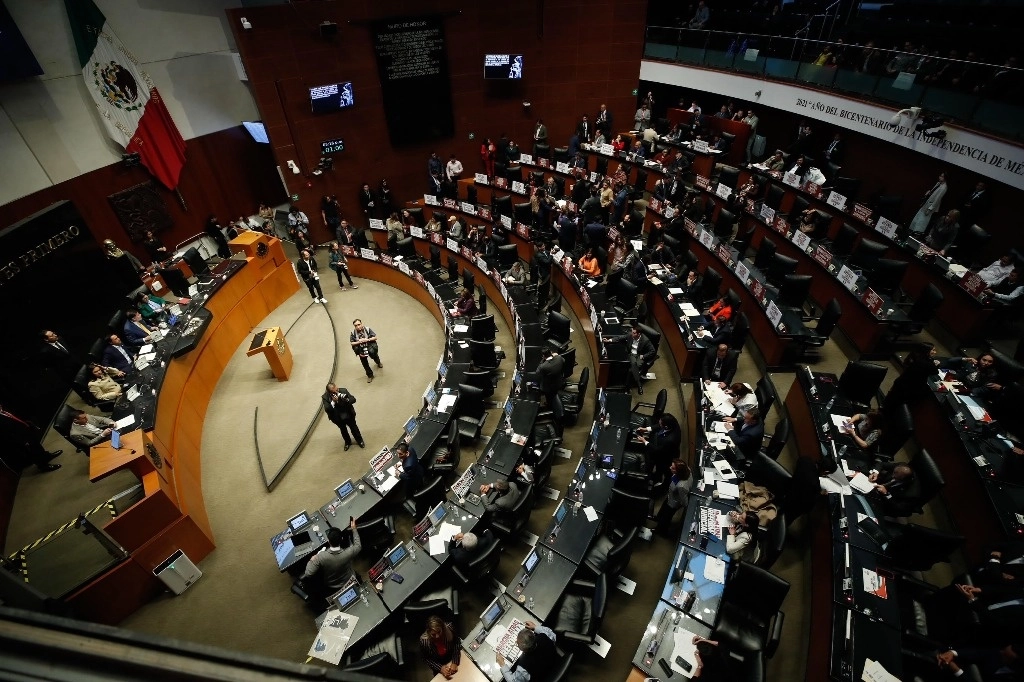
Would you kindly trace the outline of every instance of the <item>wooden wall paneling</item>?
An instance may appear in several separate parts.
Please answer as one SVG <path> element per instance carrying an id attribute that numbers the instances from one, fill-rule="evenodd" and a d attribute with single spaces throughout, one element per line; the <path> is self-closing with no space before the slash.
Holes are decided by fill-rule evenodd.
<path id="1" fill-rule="evenodd" d="M 65 599 L 77 618 L 103 624 L 114 625 L 120 622 L 138 608 L 138 604 L 145 603 L 154 598 L 163 588 L 162 583 L 149 571 L 130 558 L 102 575 Z"/>
<path id="2" fill-rule="evenodd" d="M 133 560 L 150 572 L 180 548 L 193 563 L 198 563 L 207 556 L 215 547 L 212 541 L 203 534 L 193 518 L 182 516 L 149 542 L 132 555 Z"/>
<path id="3" fill-rule="evenodd" d="M 273 310 L 301 288 L 290 263 L 285 263 L 275 269 L 263 282 L 259 290 L 263 297 L 268 310 Z"/>
<path id="4" fill-rule="evenodd" d="M 141 500 L 105 525 L 103 529 L 123 547 L 131 553 L 137 550 L 182 514 L 173 500 L 162 490 L 158 490 Z M 154 471 L 151 476 L 158 477 Z"/>
<path id="5" fill-rule="evenodd" d="M 250 328 L 255 328 L 266 318 L 270 311 L 267 306 L 264 296 L 259 289 L 253 289 L 243 299 L 240 304 L 243 311 L 249 324 Z"/>

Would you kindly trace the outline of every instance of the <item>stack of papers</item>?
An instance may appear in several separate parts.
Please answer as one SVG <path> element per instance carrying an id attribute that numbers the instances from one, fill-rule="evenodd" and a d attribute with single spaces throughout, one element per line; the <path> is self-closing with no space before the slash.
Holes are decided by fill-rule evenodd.
<path id="1" fill-rule="evenodd" d="M 894 675 L 890 673 L 879 663 L 870 659 L 865 659 L 865 663 L 862 674 L 861 680 L 865 682 L 899 682 L 899 679 Z"/>
<path id="2" fill-rule="evenodd" d="M 431 556 L 435 556 L 443 554 L 446 552 L 446 541 L 439 535 L 433 535 L 429 537 L 428 544 L 428 550 Z"/>
<path id="3" fill-rule="evenodd" d="M 681 295 L 684 293 L 683 289 L 676 287 L 670 287 L 668 290 L 670 294 L 675 295 Z"/>
<path id="4" fill-rule="evenodd" d="M 828 477 L 819 477 L 819 484 L 821 489 L 827 493 L 831 493 L 847 495 L 852 494 L 852 488 L 848 485 L 843 485 Z"/>
<path id="5" fill-rule="evenodd" d="M 347 614 L 337 609 L 331 609 L 327 613 L 316 638 L 309 651 L 308 656 L 318 658 L 334 665 L 338 665 L 359 619 L 357 616 Z"/>
<path id="6" fill-rule="evenodd" d="M 135 423 L 135 418 L 134 414 L 129 414 L 115 422 L 115 429 L 120 431 L 131 425 Z"/>
<path id="7" fill-rule="evenodd" d="M 853 489 L 861 493 L 866 494 L 874 490 L 874 484 L 863 473 L 857 472 L 851 480 L 850 485 Z"/>
<path id="8" fill-rule="evenodd" d="M 722 559 L 708 556 L 705 562 L 704 569 L 704 575 L 705 579 L 721 584 L 725 584 L 725 575 L 726 563 Z"/>
<path id="9" fill-rule="evenodd" d="M 691 677 L 696 668 L 697 664 L 696 655 L 696 646 L 693 642 L 696 634 L 684 628 L 680 628 L 673 633 L 673 646 L 671 660 L 670 664 L 673 671 L 680 674 L 685 678 Z M 675 657 L 680 657 L 690 664 L 690 672 L 687 672 L 675 662 Z"/>
<path id="10" fill-rule="evenodd" d="M 717 482 L 717 489 L 719 493 L 719 496 L 723 498 L 738 499 L 740 494 L 738 486 L 734 483 L 723 481 Z"/>
<path id="11" fill-rule="evenodd" d="M 464 324 L 457 324 L 453 326 L 453 331 L 457 333 L 463 333 L 469 331 L 469 326 Z"/>
<path id="12" fill-rule="evenodd" d="M 393 476 L 388 476 L 384 482 L 379 485 L 378 491 L 382 496 L 388 492 L 398 483 L 399 479 Z"/>
<path id="13" fill-rule="evenodd" d="M 455 403 L 457 399 L 457 396 L 453 394 L 445 394 L 440 397 L 437 404 L 437 412 L 447 412 Z"/>
<path id="14" fill-rule="evenodd" d="M 684 314 L 688 317 L 699 317 L 701 314 L 699 310 L 694 307 L 691 303 L 687 302 L 682 304 L 681 308 Z"/>

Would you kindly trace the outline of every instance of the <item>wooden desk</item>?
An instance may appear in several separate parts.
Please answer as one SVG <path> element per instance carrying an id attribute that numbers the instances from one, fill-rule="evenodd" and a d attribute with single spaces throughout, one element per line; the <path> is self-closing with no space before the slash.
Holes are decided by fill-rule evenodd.
<path id="1" fill-rule="evenodd" d="M 93 446 L 90 450 L 89 473 L 91 482 L 95 482 L 123 469 L 128 469 L 141 481 L 145 475 L 155 470 L 153 463 L 147 454 L 145 445 L 148 439 L 143 437 L 143 431 L 137 430 L 121 436 L 121 449 L 114 449 L 112 444 L 108 441 Z"/>
<path id="2" fill-rule="evenodd" d="M 727 155 L 727 160 L 734 165 L 738 165 L 745 160 L 747 144 L 754 131 L 748 124 L 738 121 L 716 118 L 713 113 L 704 115 L 704 125 L 719 134 L 727 132 L 736 136 Z M 676 108 L 668 108 L 666 117 L 672 125 L 679 123 L 689 124 L 692 120 L 693 115 L 687 110 Z"/>

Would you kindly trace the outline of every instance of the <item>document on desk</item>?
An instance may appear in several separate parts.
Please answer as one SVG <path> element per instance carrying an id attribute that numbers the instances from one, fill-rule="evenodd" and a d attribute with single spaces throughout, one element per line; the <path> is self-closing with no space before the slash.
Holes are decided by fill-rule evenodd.
<path id="1" fill-rule="evenodd" d="M 712 431 L 716 433 L 727 433 L 731 430 L 731 426 L 727 423 L 722 421 L 716 421 L 712 423 Z"/>
<path id="2" fill-rule="evenodd" d="M 721 481 L 717 483 L 717 489 L 721 498 L 732 499 L 738 499 L 740 492 L 737 484 L 725 481 Z"/>
<path id="3" fill-rule="evenodd" d="M 870 569 L 866 568 L 862 568 L 863 584 L 864 591 L 883 599 L 887 599 L 887 589 L 885 577 Z"/>
<path id="4" fill-rule="evenodd" d="M 588 280 L 586 284 L 587 288 L 593 288 L 598 284 L 598 280 Z"/>
<path id="5" fill-rule="evenodd" d="M 714 557 L 706 557 L 704 568 L 704 575 L 705 579 L 721 584 L 725 584 L 725 576 L 726 564 L 724 560 Z"/>
<path id="6" fill-rule="evenodd" d="M 865 663 L 862 674 L 861 680 L 864 682 L 899 682 L 899 678 L 886 670 L 879 662 L 869 659 L 865 659 Z"/>
<path id="7" fill-rule="evenodd" d="M 593 522 L 598 519 L 598 514 L 595 509 L 591 506 L 587 506 L 583 508 L 583 512 L 588 521 L 589 522 Z"/>
<path id="8" fill-rule="evenodd" d="M 147 354 L 153 351 L 155 345 L 151 344 L 145 344 L 139 349 L 138 354 L 143 355 Z"/>
<path id="9" fill-rule="evenodd" d="M 522 446 L 526 444 L 527 438 L 526 436 L 521 434 L 513 433 L 510 438 L 511 442 L 517 445 Z"/>
<path id="10" fill-rule="evenodd" d="M 457 333 L 463 333 L 469 331 L 469 326 L 464 324 L 454 324 L 453 327 L 453 331 Z"/>
<path id="11" fill-rule="evenodd" d="M 675 295 L 683 295 L 684 291 L 682 288 L 674 287 L 670 287 L 668 290 L 670 294 Z"/>
<path id="12" fill-rule="evenodd" d="M 699 310 L 690 303 L 684 302 L 681 307 L 684 314 L 688 317 L 699 317 L 701 314 Z"/>
<path id="13" fill-rule="evenodd" d="M 383 495 L 390 491 L 398 483 L 399 479 L 393 476 L 389 476 L 379 485 L 378 492 Z"/>
<path id="14" fill-rule="evenodd" d="M 444 538 L 439 534 L 430 536 L 428 542 L 428 549 L 431 556 L 435 556 L 445 554 L 446 550 L 446 543 Z"/>
<path id="15" fill-rule="evenodd" d="M 703 482 L 707 485 L 714 485 L 716 481 L 716 470 L 713 468 L 705 468 L 703 474 Z"/>
<path id="16" fill-rule="evenodd" d="M 697 668 L 696 651 L 696 646 L 693 641 L 697 634 L 684 628 L 680 628 L 673 633 L 673 644 L 671 668 L 674 672 L 679 673 L 685 678 L 689 679 Z M 690 671 L 688 672 L 678 665 L 675 661 L 675 657 L 681 657 L 690 664 Z"/>
<path id="17" fill-rule="evenodd" d="M 727 438 L 726 438 L 721 435 L 712 433 L 707 435 L 708 444 L 719 450 L 725 450 L 731 441 Z"/>
<path id="18" fill-rule="evenodd" d="M 857 472 L 850 481 L 850 486 L 855 490 L 861 493 L 866 494 L 874 490 L 874 484 L 863 473 Z"/>
<path id="19" fill-rule="evenodd" d="M 461 532 L 461 527 L 447 522 L 443 522 L 438 531 L 433 537 L 440 537 L 446 542 L 451 540 L 453 536 Z"/>
<path id="20" fill-rule="evenodd" d="M 843 415 L 831 414 L 831 419 L 835 427 L 840 429 L 847 425 L 851 418 L 849 416 Z"/>
<path id="21" fill-rule="evenodd" d="M 457 395 L 453 394 L 445 394 L 440 397 L 437 404 L 437 408 L 438 412 L 446 412 L 457 402 Z"/>
<path id="22" fill-rule="evenodd" d="M 975 399 L 969 396 L 962 396 L 961 399 L 964 404 L 968 409 L 973 417 L 977 420 L 985 420 L 988 414 L 985 408 L 980 405 Z"/>
<path id="23" fill-rule="evenodd" d="M 326 615 L 315 640 L 308 652 L 308 656 L 320 659 L 335 665 L 339 663 L 359 619 L 357 616 L 348 614 L 337 609 L 330 609 Z"/>
<path id="24" fill-rule="evenodd" d="M 649 281 L 654 284 L 657 285 L 662 285 L 663 281 L 657 277 L 653 275 L 649 277 Z"/>
<path id="25" fill-rule="evenodd" d="M 852 488 L 848 485 L 843 485 L 828 477 L 819 477 L 819 484 L 821 489 L 827 493 L 832 493 L 846 495 L 852 494 Z"/>
<path id="26" fill-rule="evenodd" d="M 726 460 L 716 460 L 713 465 L 724 480 L 735 480 L 737 476 L 731 465 Z"/>
<path id="27" fill-rule="evenodd" d="M 120 431 L 131 425 L 135 423 L 135 418 L 134 414 L 129 414 L 115 422 L 115 428 Z"/>

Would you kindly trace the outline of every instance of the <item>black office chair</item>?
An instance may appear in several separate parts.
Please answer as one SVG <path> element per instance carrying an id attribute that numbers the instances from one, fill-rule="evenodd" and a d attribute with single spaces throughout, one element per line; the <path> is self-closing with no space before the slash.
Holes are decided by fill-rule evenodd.
<path id="1" fill-rule="evenodd" d="M 430 263 L 431 269 L 435 270 L 439 270 L 443 269 L 441 258 L 441 252 L 439 247 L 434 244 L 429 245 Z"/>
<path id="2" fill-rule="evenodd" d="M 615 287 L 615 297 L 613 305 L 613 309 L 620 318 L 627 319 L 635 319 L 637 306 L 638 287 L 632 282 L 624 278 L 619 280 Z"/>
<path id="3" fill-rule="evenodd" d="M 435 475 L 442 476 L 459 470 L 461 455 L 461 440 L 459 436 L 458 424 L 457 420 L 451 420 L 446 438 L 432 449 L 428 457 L 427 470 Z"/>
<path id="4" fill-rule="evenodd" d="M 718 299 L 721 286 L 722 278 L 721 274 L 713 266 L 708 266 L 704 271 L 699 294 L 699 307 L 705 305 L 711 304 Z"/>
<path id="5" fill-rule="evenodd" d="M 457 582 L 463 587 L 469 587 L 482 584 L 493 574 L 500 562 L 503 544 L 500 539 L 495 538 L 481 551 L 472 557 L 466 567 L 459 567 L 451 564 L 451 571 Z"/>
<path id="6" fill-rule="evenodd" d="M 83 365 L 76 374 L 72 382 L 71 386 L 75 393 L 88 405 L 101 411 L 108 412 L 112 411 L 115 401 L 114 399 L 107 399 L 103 400 L 95 398 L 89 389 L 88 384 L 92 378 L 91 371 L 88 365 Z"/>
<path id="7" fill-rule="evenodd" d="M 776 254 L 777 247 L 774 241 L 766 237 L 764 237 L 759 245 L 754 260 L 754 267 L 763 273 L 766 273 L 772 262 Z"/>
<path id="8" fill-rule="evenodd" d="M 595 643 L 605 614 L 607 602 L 607 577 L 602 573 L 593 581 L 575 579 L 569 586 L 567 592 L 562 598 L 553 630 L 555 631 L 560 641 L 576 645 L 590 645 Z"/>
<path id="9" fill-rule="evenodd" d="M 487 370 L 481 371 L 465 371 L 462 378 L 462 383 L 472 386 L 481 390 L 483 398 L 488 398 L 492 396 L 494 392 L 496 378 L 493 371 Z"/>
<path id="10" fill-rule="evenodd" d="M 550 676 L 546 678 L 546 682 L 566 682 L 569 672 L 572 668 L 574 653 L 571 652 L 567 653 L 563 652 L 556 646 L 556 653 L 559 657 L 557 663 L 552 666 L 552 672 Z"/>
<path id="11" fill-rule="evenodd" d="M 850 259 L 851 264 L 860 267 L 866 271 L 873 271 L 876 267 L 882 255 L 886 252 L 888 248 L 886 244 L 866 238 L 862 238 L 852 253 Z"/>
<path id="12" fill-rule="evenodd" d="M 639 402 L 633 406 L 630 416 L 630 429 L 635 430 L 642 427 L 649 428 L 658 421 L 665 411 L 667 404 L 667 389 L 663 388 L 658 392 L 654 403 Z"/>
<path id="13" fill-rule="evenodd" d="M 934 317 L 937 310 L 944 300 L 944 296 L 940 289 L 933 283 L 929 283 L 914 302 L 910 305 L 899 303 L 900 308 L 907 308 L 908 321 L 890 320 L 890 327 L 891 333 L 888 340 L 895 346 L 902 337 L 910 336 L 918 334 L 929 324 Z"/>
<path id="14" fill-rule="evenodd" d="M 931 644 L 962 640 L 964 633 L 974 631 L 980 623 L 978 612 L 973 609 L 966 609 L 956 612 L 949 609 L 947 601 L 941 598 L 938 587 L 908 575 L 897 573 L 894 577 L 895 594 L 898 602 L 903 639 L 916 643 L 927 642 L 927 670 L 930 672 L 935 670 L 935 652 L 937 647 Z M 980 682 L 981 678 L 965 677 L 961 679 Z M 921 679 L 934 679 L 929 676 Z"/>
<path id="15" fill-rule="evenodd" d="M 769 282 L 777 286 L 781 286 L 787 275 L 794 274 L 798 263 L 796 259 L 777 253 L 775 253 L 769 265 L 767 273 L 767 278 Z"/>
<path id="16" fill-rule="evenodd" d="M 535 148 L 536 156 L 538 158 L 550 159 L 551 155 L 551 149 L 549 144 L 543 143 L 538 143 Z M 543 172 L 537 171 L 540 172 L 543 179 Z M 539 186 L 543 180 L 540 182 L 538 182 L 538 187 Z"/>
<path id="17" fill-rule="evenodd" d="M 510 184 L 515 181 L 521 182 L 523 180 L 522 167 L 517 161 L 510 164 L 506 170 L 506 177 Z"/>
<path id="18" fill-rule="evenodd" d="M 495 338 L 497 329 L 495 324 L 493 315 L 482 315 L 470 319 L 470 325 L 471 339 L 483 342 L 493 342 Z"/>
<path id="19" fill-rule="evenodd" d="M 560 162 L 567 163 L 569 162 L 568 153 L 568 147 L 555 147 L 552 149 L 553 153 L 553 162 L 556 163 Z"/>
<path id="20" fill-rule="evenodd" d="M 473 290 L 475 287 L 475 277 L 472 271 L 471 272 L 468 267 L 462 269 L 462 286 L 467 289 Z"/>
<path id="21" fill-rule="evenodd" d="M 977 225 L 970 225 L 959 231 L 958 236 L 953 246 L 952 255 L 956 257 L 957 261 L 969 267 L 976 263 L 978 256 L 985 248 L 991 239 L 991 235 L 985 230 Z"/>
<path id="22" fill-rule="evenodd" d="M 119 310 L 114 313 L 108 323 L 108 328 L 111 332 L 120 336 L 124 336 L 124 326 L 127 319 L 124 310 Z"/>
<path id="23" fill-rule="evenodd" d="M 719 183 L 723 184 L 731 189 L 735 190 L 737 187 L 739 175 L 739 169 L 733 167 L 723 166 L 719 174 L 718 179 Z"/>
<path id="24" fill-rule="evenodd" d="M 715 218 L 713 232 L 721 240 L 727 244 L 731 241 L 733 233 L 737 220 L 736 214 L 722 207 Z"/>
<path id="25" fill-rule="evenodd" d="M 874 205 L 875 212 L 880 216 L 885 217 L 896 223 L 901 223 L 900 215 L 903 198 L 901 195 L 879 195 L 876 199 Z"/>
<path id="26" fill-rule="evenodd" d="M 558 397 L 562 403 L 566 424 L 571 425 L 575 425 L 577 421 L 585 403 L 589 381 L 590 371 L 589 366 L 585 366 L 581 372 L 579 380 L 576 384 L 567 384 L 566 388 L 559 392 Z"/>
<path id="27" fill-rule="evenodd" d="M 768 442 L 762 450 L 762 453 L 772 460 L 777 461 L 779 456 L 789 439 L 791 428 L 788 416 L 784 416 L 777 424 L 774 432 L 767 436 Z"/>
<path id="28" fill-rule="evenodd" d="M 733 329 L 729 344 L 730 350 L 742 351 L 749 336 L 750 332 L 750 328 L 749 319 L 744 312 L 737 312 L 734 307 L 733 324 Z"/>
<path id="29" fill-rule="evenodd" d="M 797 220 L 810 205 L 809 200 L 802 196 L 797 196 L 788 212 L 784 215 L 790 216 L 794 216 L 793 220 Z"/>
<path id="30" fill-rule="evenodd" d="M 878 391 L 887 371 L 887 367 L 860 361 L 850 361 L 840 377 L 838 385 L 839 392 L 852 402 L 856 406 L 866 408 L 870 405 L 872 399 L 877 397 Z"/>
<path id="31" fill-rule="evenodd" d="M 545 487 L 551 476 L 553 465 L 554 449 L 558 443 L 554 440 L 549 440 L 541 448 L 540 454 L 536 456 L 536 461 L 532 464 L 534 472 L 534 486 L 538 489 Z"/>
<path id="32" fill-rule="evenodd" d="M 546 346 L 555 352 L 560 354 L 566 351 L 570 342 L 571 328 L 569 318 L 555 311 L 549 311 L 547 317 L 547 329 L 545 334 Z"/>
<path id="33" fill-rule="evenodd" d="M 764 203 L 777 212 L 778 212 L 782 201 L 786 193 L 785 187 L 777 184 L 771 184 L 765 197 Z"/>
<path id="34" fill-rule="evenodd" d="M 859 232 L 856 227 L 844 222 L 834 238 L 831 242 L 829 250 L 832 255 L 845 258 L 851 254 L 859 234 Z"/>
<path id="35" fill-rule="evenodd" d="M 896 532 L 885 549 L 886 557 L 893 568 L 908 571 L 928 571 L 937 563 L 944 562 L 949 564 L 951 555 L 962 548 L 966 540 L 965 536 L 911 523 L 905 524 L 892 524 Z"/>
<path id="36" fill-rule="evenodd" d="M 778 396 L 773 384 L 767 376 L 762 376 L 756 383 L 754 392 L 758 407 L 758 410 L 763 420 L 774 403 L 778 401 Z"/>
<path id="37" fill-rule="evenodd" d="M 923 513 L 923 506 L 936 496 L 945 484 L 944 477 L 927 450 L 922 449 L 917 454 L 908 464 L 914 472 L 914 477 L 905 493 L 899 498 L 894 498 L 885 502 L 885 509 L 892 515 L 898 517 L 909 516 L 914 513 Z"/>
<path id="38" fill-rule="evenodd" d="M 539 170 L 537 171 L 531 171 L 530 174 L 536 187 L 541 187 L 544 183 L 545 180 L 544 175 L 544 171 Z"/>
<path id="39" fill-rule="evenodd" d="M 531 226 L 533 221 L 533 216 L 531 204 L 529 202 L 513 203 L 513 218 L 516 223 L 521 223 L 528 226 Z"/>
<path id="40" fill-rule="evenodd" d="M 880 436 L 876 444 L 876 452 L 881 457 L 892 460 L 913 434 L 914 428 L 914 423 L 909 407 L 905 402 L 885 409 L 885 423 Z"/>
<path id="41" fill-rule="evenodd" d="M 775 504 L 781 509 L 785 507 L 793 482 L 792 474 L 779 463 L 761 452 L 757 452 L 751 457 L 747 458 L 743 465 L 746 470 L 746 480 L 754 484 L 767 488 L 773 494 Z"/>
<path id="42" fill-rule="evenodd" d="M 780 609 L 790 587 L 788 582 L 759 567 L 740 561 L 728 581 L 729 589 L 725 592 L 719 608 L 717 624 L 710 639 L 716 640 L 729 651 L 734 651 L 742 656 L 748 653 L 762 652 L 769 659 L 777 648 L 785 616 Z"/>
<path id="43" fill-rule="evenodd" d="M 349 664 L 340 670 L 380 679 L 397 679 L 400 675 L 401 663 L 395 660 L 389 652 L 382 652 Z"/>
<path id="44" fill-rule="evenodd" d="M 734 238 L 731 246 L 737 251 L 737 257 L 741 260 L 745 257 L 749 249 L 752 239 L 756 232 L 756 228 L 752 225 L 745 230 L 741 227 L 738 231 L 736 237 Z"/>
<path id="45" fill-rule="evenodd" d="M 478 439 L 487 417 L 484 400 L 483 391 L 477 387 L 466 384 L 459 384 L 458 415 L 457 419 L 459 435 L 463 443 L 472 442 Z"/>
<path id="46" fill-rule="evenodd" d="M 690 271 L 698 267 L 699 259 L 693 252 L 688 249 L 679 256 L 679 264 L 675 273 L 678 279 L 682 281 L 685 281 Z"/>
<path id="47" fill-rule="evenodd" d="M 534 506 L 535 486 L 528 483 L 520 492 L 520 496 L 511 509 L 495 513 L 491 525 L 494 531 L 502 538 L 515 540 L 528 522 Z"/>
<path id="48" fill-rule="evenodd" d="M 448 256 L 447 266 L 448 274 L 448 281 L 454 283 L 458 282 L 459 278 L 459 269 L 458 262 L 454 254 L 449 253 Z"/>
<path id="49" fill-rule="evenodd" d="M 768 525 L 765 531 L 759 539 L 761 541 L 756 566 L 769 571 L 783 551 L 786 537 L 787 526 L 785 513 L 780 511 L 775 518 Z"/>
<path id="50" fill-rule="evenodd" d="M 395 532 L 394 517 L 388 515 L 356 524 L 363 547 L 374 553 L 378 553 L 390 547 Z"/>
<path id="51" fill-rule="evenodd" d="M 408 625 L 407 631 L 412 635 L 417 636 L 425 631 L 427 620 L 433 616 L 439 617 L 445 622 L 454 622 L 457 609 L 453 609 L 449 601 L 443 598 L 437 598 L 406 603 L 402 607 L 404 619 Z M 458 591 L 448 588 L 451 594 L 458 600 Z"/>
<path id="52" fill-rule="evenodd" d="M 511 218 L 513 217 L 512 198 L 510 195 L 500 195 L 494 194 L 492 199 L 493 213 L 496 216 L 505 215 Z"/>
<path id="53" fill-rule="evenodd" d="M 434 507 L 445 500 L 446 487 L 443 477 L 437 476 L 426 482 L 416 491 L 407 497 L 403 507 L 417 520 L 423 517 Z"/>
<path id="54" fill-rule="evenodd" d="M 588 552 L 580 568 L 593 577 L 603 574 L 613 577 L 619 576 L 629 564 L 632 553 L 633 545 L 639 533 L 639 527 L 633 527 L 626 530 L 617 537 L 600 536 Z"/>
<path id="55" fill-rule="evenodd" d="M 496 353 L 494 341 L 479 341 L 471 339 L 469 342 L 471 359 L 472 366 L 479 370 L 496 370 L 500 363 Z"/>
<path id="56" fill-rule="evenodd" d="M 576 355 L 576 350 L 574 347 L 570 347 L 563 353 L 561 355 L 564 361 L 563 370 L 563 377 L 567 380 L 571 377 L 577 364 Z"/>
<path id="57" fill-rule="evenodd" d="M 820 348 L 824 346 L 837 326 L 842 314 L 841 308 L 837 299 L 833 298 L 826 306 L 818 320 L 816 326 L 810 329 L 810 335 L 797 335 L 791 338 L 797 344 L 798 354 L 797 359 L 805 357 L 806 351 L 812 348 Z"/>
<path id="58" fill-rule="evenodd" d="M 647 517 L 650 512 L 652 501 L 650 495 L 635 494 L 616 487 L 612 489 L 612 493 L 605 514 L 605 518 L 615 530 L 626 532 L 630 529 L 645 525 Z"/>
<path id="59" fill-rule="evenodd" d="M 77 438 L 72 439 L 70 432 L 75 413 L 78 409 L 66 404 L 60 411 L 54 419 L 53 428 L 79 452 L 89 456 L 90 452 L 90 447 L 83 441 Z"/>

